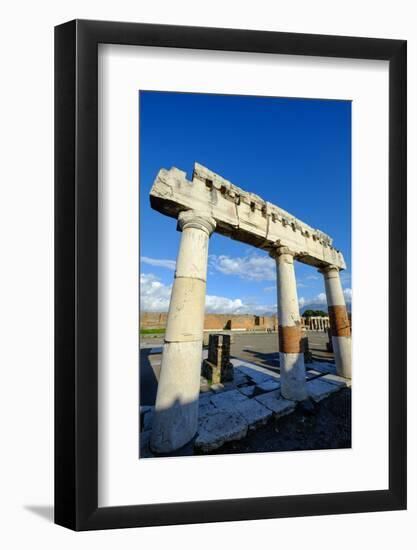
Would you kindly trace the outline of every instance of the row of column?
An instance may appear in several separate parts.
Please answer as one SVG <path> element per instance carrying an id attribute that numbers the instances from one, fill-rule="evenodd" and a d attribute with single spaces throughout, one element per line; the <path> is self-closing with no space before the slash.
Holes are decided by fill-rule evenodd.
<path id="1" fill-rule="evenodd" d="M 215 220 L 205 213 L 187 210 L 179 215 L 178 228 L 182 233 L 167 321 L 150 447 L 157 453 L 168 453 L 185 445 L 196 434 L 198 423 L 198 405 L 200 386 L 208 249 L 208 239 L 217 226 Z M 284 398 L 301 402 L 308 397 L 305 373 L 304 357 L 301 347 L 301 324 L 294 267 L 294 253 L 287 247 L 279 246 L 270 253 L 275 259 L 277 267 L 279 355 L 280 359 L 281 393 Z M 320 271 L 324 275 L 337 373 L 350 378 L 350 328 L 338 268 L 330 266 Z"/>
<path id="2" fill-rule="evenodd" d="M 325 330 L 330 327 L 330 322 L 328 317 L 307 317 L 304 321 L 304 326 L 310 330 L 326 331 Z"/>

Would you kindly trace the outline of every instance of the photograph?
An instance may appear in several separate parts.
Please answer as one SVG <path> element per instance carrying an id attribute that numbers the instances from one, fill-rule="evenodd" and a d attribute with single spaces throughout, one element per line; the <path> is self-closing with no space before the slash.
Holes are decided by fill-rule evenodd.
<path id="1" fill-rule="evenodd" d="M 351 355 L 352 304 L 351 198 L 352 102 L 347 100 L 194 93 L 175 91 L 139 90 L 139 98 L 139 348 L 138 459 L 203 455 L 351 449 L 352 360 Z"/>

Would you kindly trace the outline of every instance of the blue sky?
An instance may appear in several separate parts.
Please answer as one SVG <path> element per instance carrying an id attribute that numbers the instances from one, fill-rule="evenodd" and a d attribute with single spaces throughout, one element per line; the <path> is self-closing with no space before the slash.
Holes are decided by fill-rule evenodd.
<path id="1" fill-rule="evenodd" d="M 341 275 L 347 301 L 351 299 L 350 265 L 351 259 L 351 101 L 341 101 L 141 91 L 139 95 L 140 119 L 140 233 L 141 310 L 167 311 L 180 235 L 175 229 L 176 221 L 150 209 L 149 191 L 160 168 L 176 167 L 186 171 L 190 180 L 194 162 L 198 162 L 242 188 L 278 205 L 308 224 L 325 232 L 333 238 L 335 246 L 343 252 L 348 268 Z M 273 313 L 276 307 L 276 278 L 274 261 L 264 252 L 214 233 L 210 240 L 206 311 L 224 313 Z M 314 268 L 295 262 L 300 308 L 325 309 L 324 287 L 322 277 Z"/>

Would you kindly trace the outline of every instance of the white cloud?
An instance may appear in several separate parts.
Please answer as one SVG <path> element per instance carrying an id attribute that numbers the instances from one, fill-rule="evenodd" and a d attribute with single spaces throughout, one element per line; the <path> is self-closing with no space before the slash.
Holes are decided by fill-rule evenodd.
<path id="1" fill-rule="evenodd" d="M 275 315 L 277 312 L 277 305 L 265 305 L 246 302 L 240 299 L 232 299 L 211 295 L 206 295 L 206 305 L 205 309 L 206 313 L 226 313 L 230 314 Z"/>
<path id="2" fill-rule="evenodd" d="M 152 311 L 159 312 L 167 311 L 169 304 L 171 292 L 171 285 L 166 285 L 159 280 L 155 275 L 141 273 L 140 278 L 140 310 L 152 312 Z"/>
<path id="3" fill-rule="evenodd" d="M 307 305 L 316 305 L 314 306 L 320 305 L 327 306 L 327 302 L 325 293 L 320 293 L 314 297 L 310 298 L 306 298 L 302 297 L 299 298 L 299 307 L 303 307 Z"/>
<path id="4" fill-rule="evenodd" d="M 159 312 L 163 312 L 168 311 L 172 286 L 162 283 L 159 278 L 152 274 L 146 274 L 142 273 L 140 276 L 140 306 L 142 311 Z M 265 305 L 250 303 L 240 299 L 233 299 L 225 297 L 213 295 L 207 295 L 205 311 L 208 313 L 245 314 L 243 313 L 255 314 L 276 314 L 276 305 Z"/>
<path id="5" fill-rule="evenodd" d="M 175 260 L 163 259 L 158 259 L 150 258 L 145 256 L 141 256 L 141 260 L 144 264 L 148 264 L 153 266 L 165 268 L 172 270 L 175 270 L 176 264 Z"/>
<path id="6" fill-rule="evenodd" d="M 211 268 L 225 275 L 235 275 L 243 279 L 254 281 L 271 281 L 276 279 L 276 270 L 275 261 L 269 257 L 257 254 L 253 254 L 242 257 L 232 257 L 225 255 L 210 255 L 209 260 Z"/>
<path id="7" fill-rule="evenodd" d="M 326 293 L 322 292 L 311 298 L 307 298 L 301 297 L 299 299 L 299 307 L 302 308 L 306 306 L 327 306 L 327 302 Z M 343 291 L 345 299 L 347 303 L 351 303 L 352 299 L 352 288 L 347 288 Z"/>
<path id="8" fill-rule="evenodd" d="M 344 296 L 346 301 L 350 303 L 352 300 L 352 290 L 351 288 L 348 288 L 344 289 Z"/>
<path id="9" fill-rule="evenodd" d="M 231 299 L 223 297 L 212 295 L 206 295 L 205 310 L 208 313 L 240 313 L 244 305 L 241 299 Z"/>

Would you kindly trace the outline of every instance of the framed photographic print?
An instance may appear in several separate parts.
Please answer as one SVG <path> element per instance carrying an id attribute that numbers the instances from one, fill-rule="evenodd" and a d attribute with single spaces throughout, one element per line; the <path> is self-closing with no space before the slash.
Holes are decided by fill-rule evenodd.
<path id="1" fill-rule="evenodd" d="M 55 523 L 76 530 L 99 529 L 392 510 L 406 508 L 406 41 L 396 40 L 75 20 L 55 28 L 56 359 L 55 364 Z"/>

